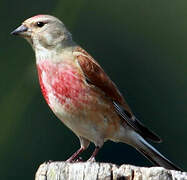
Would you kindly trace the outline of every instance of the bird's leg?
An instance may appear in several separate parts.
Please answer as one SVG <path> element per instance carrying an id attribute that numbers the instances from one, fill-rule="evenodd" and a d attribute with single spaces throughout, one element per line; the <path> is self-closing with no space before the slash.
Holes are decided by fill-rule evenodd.
<path id="1" fill-rule="evenodd" d="M 88 160 L 88 161 L 95 162 L 95 157 L 100 149 L 100 147 L 98 146 L 96 146 L 94 151 L 91 156 Z"/>
<path id="2" fill-rule="evenodd" d="M 70 158 L 65 161 L 68 162 L 75 162 L 75 161 L 78 157 L 80 154 L 81 153 L 86 149 L 87 149 L 88 145 L 89 146 L 90 143 L 91 142 L 86 139 L 82 137 L 79 137 L 81 147 L 79 147 L 81 148 L 77 150 Z M 82 159 L 80 157 L 81 161 Z M 78 162 L 79 160 L 80 159 L 77 160 Z"/>
<path id="3" fill-rule="evenodd" d="M 70 158 L 65 161 L 68 162 L 74 162 L 76 160 L 80 153 L 82 153 L 85 149 L 86 148 L 82 147 L 78 149 Z"/>

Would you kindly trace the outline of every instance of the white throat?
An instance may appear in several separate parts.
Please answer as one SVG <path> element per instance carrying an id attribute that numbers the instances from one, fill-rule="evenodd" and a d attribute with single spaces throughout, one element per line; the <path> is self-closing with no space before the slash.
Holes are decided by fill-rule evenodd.
<path id="1" fill-rule="evenodd" d="M 62 46 L 62 45 L 58 47 L 57 45 L 55 48 L 53 48 L 47 49 L 43 47 L 40 45 L 34 48 L 36 59 L 36 63 L 38 64 L 44 61 L 50 61 L 54 63 L 58 63 L 64 60 L 70 59 L 68 60 L 73 60 L 73 50 L 78 46 L 74 43 L 68 46 Z"/>

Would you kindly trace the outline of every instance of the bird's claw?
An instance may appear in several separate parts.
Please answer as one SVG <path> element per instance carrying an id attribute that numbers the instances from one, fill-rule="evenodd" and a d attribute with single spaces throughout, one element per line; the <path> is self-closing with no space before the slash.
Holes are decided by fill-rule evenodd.
<path id="1" fill-rule="evenodd" d="M 96 161 L 95 157 L 92 157 L 87 160 L 89 162 L 96 162 Z"/>
<path id="2" fill-rule="evenodd" d="M 75 162 L 83 162 L 83 161 L 82 157 L 78 157 L 78 160 L 77 158 Z"/>
<path id="3" fill-rule="evenodd" d="M 79 162 L 83 162 L 83 161 L 82 157 L 77 157 L 79 158 L 72 160 L 74 159 L 69 158 L 71 159 L 66 160 L 66 162 L 71 163 Z"/>

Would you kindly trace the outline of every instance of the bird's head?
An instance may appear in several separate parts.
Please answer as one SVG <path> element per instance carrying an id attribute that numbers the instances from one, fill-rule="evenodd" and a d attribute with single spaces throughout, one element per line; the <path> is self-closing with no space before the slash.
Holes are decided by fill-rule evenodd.
<path id="1" fill-rule="evenodd" d="M 56 48 L 60 46 L 65 46 L 70 40 L 71 42 L 71 35 L 64 25 L 60 20 L 53 16 L 47 15 L 38 15 L 30 18 L 24 21 L 21 26 L 14 30 L 11 34 L 20 36 L 26 39 L 32 46 L 34 50 L 39 49 L 51 49 Z"/>

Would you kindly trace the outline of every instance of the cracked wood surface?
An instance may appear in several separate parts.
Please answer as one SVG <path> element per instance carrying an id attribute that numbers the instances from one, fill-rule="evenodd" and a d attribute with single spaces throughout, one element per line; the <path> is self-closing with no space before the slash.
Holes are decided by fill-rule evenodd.
<path id="1" fill-rule="evenodd" d="M 39 168 L 36 173 L 35 180 L 187 180 L 187 172 L 183 172 L 171 170 L 168 170 L 161 167 L 153 167 L 149 168 L 143 167 L 138 167 L 130 165 L 123 165 L 119 166 L 114 164 L 109 163 L 87 162 L 72 163 L 60 162 L 49 162 L 47 163 L 43 163 Z"/>

